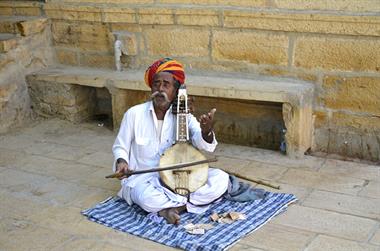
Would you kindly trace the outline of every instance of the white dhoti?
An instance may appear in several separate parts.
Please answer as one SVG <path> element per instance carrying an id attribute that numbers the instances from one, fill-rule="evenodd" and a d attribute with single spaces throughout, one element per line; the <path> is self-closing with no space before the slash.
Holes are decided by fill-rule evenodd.
<path id="1" fill-rule="evenodd" d="M 130 204 L 134 203 L 138 205 L 146 211 L 156 213 L 163 209 L 178 207 L 186 205 L 187 211 L 193 213 L 202 213 L 207 210 L 210 203 L 216 200 L 220 197 L 227 191 L 229 180 L 229 175 L 222 170 L 209 168 L 208 173 L 208 179 L 207 183 L 194 192 L 190 194 L 190 199 L 188 202 L 186 197 L 177 194 L 168 189 L 161 184 L 157 173 L 144 174 L 144 176 L 136 177 L 131 176 L 131 177 L 122 181 L 122 188 L 118 195 L 125 199 Z"/>

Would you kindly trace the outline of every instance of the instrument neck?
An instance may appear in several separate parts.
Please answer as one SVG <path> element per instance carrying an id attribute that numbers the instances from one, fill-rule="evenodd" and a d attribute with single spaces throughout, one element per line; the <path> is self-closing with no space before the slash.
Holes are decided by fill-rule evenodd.
<path id="1" fill-rule="evenodd" d="M 189 140 L 188 123 L 188 115 L 187 117 L 188 112 L 187 97 L 186 89 L 184 87 L 179 89 L 177 99 L 177 108 L 176 106 L 177 112 L 177 122 L 176 126 L 177 130 L 176 139 L 177 142 L 186 142 Z"/>

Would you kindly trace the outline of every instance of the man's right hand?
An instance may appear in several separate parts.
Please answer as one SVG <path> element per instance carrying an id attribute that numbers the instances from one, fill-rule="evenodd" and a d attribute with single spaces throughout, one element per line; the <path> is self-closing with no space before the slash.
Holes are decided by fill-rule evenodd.
<path id="1" fill-rule="evenodd" d="M 125 174 L 125 175 L 119 178 L 119 180 L 129 177 L 126 174 L 128 171 L 128 164 L 124 159 L 120 158 L 117 160 L 116 169 L 116 173 L 121 173 Z"/>

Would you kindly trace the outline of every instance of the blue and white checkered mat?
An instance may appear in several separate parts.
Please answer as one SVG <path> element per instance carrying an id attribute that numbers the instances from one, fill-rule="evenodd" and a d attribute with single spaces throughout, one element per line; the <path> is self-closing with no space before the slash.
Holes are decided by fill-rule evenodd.
<path id="1" fill-rule="evenodd" d="M 210 209 L 203 214 L 199 215 L 188 213 L 181 214 L 181 224 L 177 226 L 163 223 L 157 223 L 150 219 L 144 211 L 136 205 L 130 206 L 122 199 L 115 197 L 109 199 L 96 205 L 92 208 L 82 211 L 83 215 L 87 216 L 89 220 L 102 224 L 109 227 L 173 247 L 191 251 L 217 251 L 226 249 L 248 234 L 256 230 L 262 226 L 272 218 L 286 209 L 289 204 L 297 200 L 293 194 L 273 193 L 267 192 L 264 199 L 251 202 L 235 202 L 224 199 L 217 203 L 211 205 Z M 247 220 L 239 220 L 230 224 L 213 222 L 210 219 L 210 215 L 214 212 L 220 214 L 233 211 L 240 212 L 247 216 Z M 187 233 L 183 226 L 189 223 L 197 224 L 202 223 L 211 223 L 215 226 L 202 235 L 194 235 Z"/>

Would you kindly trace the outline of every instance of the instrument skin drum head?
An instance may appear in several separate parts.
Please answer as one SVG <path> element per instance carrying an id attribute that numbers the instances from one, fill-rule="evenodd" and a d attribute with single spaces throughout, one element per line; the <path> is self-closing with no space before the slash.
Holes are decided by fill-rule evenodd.
<path id="1" fill-rule="evenodd" d="M 208 163 L 205 163 L 175 170 L 168 170 L 160 172 L 160 177 L 163 183 L 170 189 L 174 192 L 178 193 L 182 195 L 186 195 L 179 192 L 175 189 L 178 187 L 178 178 L 176 184 L 176 172 L 180 172 L 184 171 L 188 176 L 188 182 L 182 182 L 185 184 L 180 184 L 180 187 L 185 187 L 190 193 L 195 191 L 206 183 L 208 178 Z M 161 158 L 160 161 L 160 167 L 163 167 L 171 165 L 174 163 L 185 163 L 197 161 L 206 160 L 206 157 L 197 149 L 189 143 L 185 142 L 186 143 L 177 143 L 167 150 Z"/>

